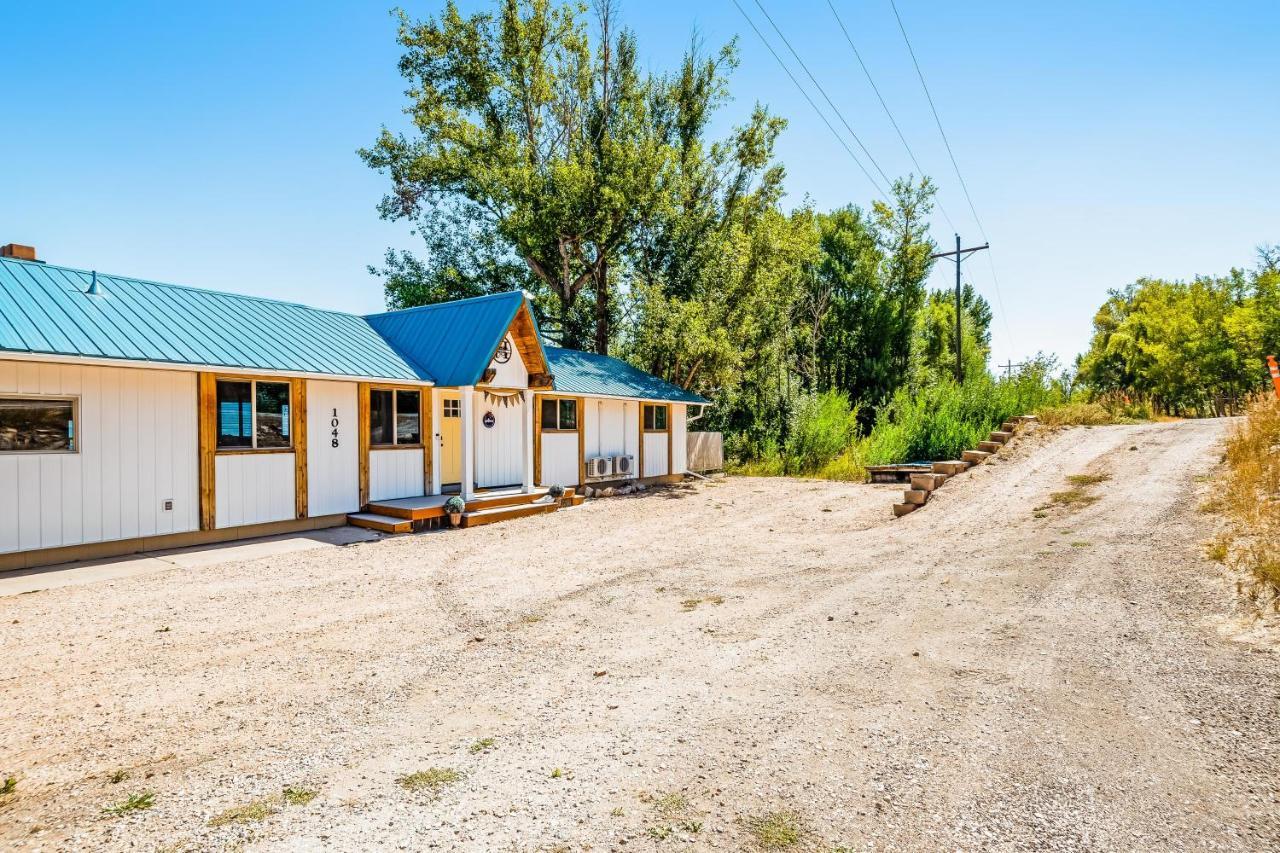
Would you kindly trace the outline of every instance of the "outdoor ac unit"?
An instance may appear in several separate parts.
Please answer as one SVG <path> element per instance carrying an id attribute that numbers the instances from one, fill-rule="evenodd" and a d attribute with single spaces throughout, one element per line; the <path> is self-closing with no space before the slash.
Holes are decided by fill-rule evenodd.
<path id="1" fill-rule="evenodd" d="M 631 476 L 634 472 L 634 457 L 627 455 L 619 455 L 612 458 L 614 473 L 619 476 Z"/>
<path id="2" fill-rule="evenodd" d="M 597 457 L 588 460 L 587 466 L 588 470 L 587 473 L 589 477 L 603 477 L 610 476 L 613 472 L 613 459 L 608 457 Z"/>

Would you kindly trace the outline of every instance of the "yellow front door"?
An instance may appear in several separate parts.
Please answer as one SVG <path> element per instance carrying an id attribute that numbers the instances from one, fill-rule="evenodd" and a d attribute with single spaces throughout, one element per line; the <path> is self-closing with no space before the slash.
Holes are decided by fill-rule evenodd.
<path id="1" fill-rule="evenodd" d="M 459 484 L 461 480 L 461 433 L 460 394 L 456 392 L 444 392 L 443 397 L 443 410 L 440 428 L 440 449 L 441 481 L 442 485 Z"/>

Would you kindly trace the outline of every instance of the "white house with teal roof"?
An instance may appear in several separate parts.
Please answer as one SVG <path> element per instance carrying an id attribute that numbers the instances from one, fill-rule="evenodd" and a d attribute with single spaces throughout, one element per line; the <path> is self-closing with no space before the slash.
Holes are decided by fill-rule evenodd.
<path id="1" fill-rule="evenodd" d="M 615 358 L 547 346 L 541 339 L 527 295 L 519 291 L 366 316 L 56 266 L 37 261 L 31 248 L 12 244 L 0 248 L 0 570 L 352 523 L 394 533 L 440 524 L 451 495 L 463 500 L 462 527 L 547 511 L 580 501 L 584 486 L 671 482 L 686 474 L 687 425 L 707 401 Z M 561 501 L 546 494 L 555 485 L 569 491 Z"/>

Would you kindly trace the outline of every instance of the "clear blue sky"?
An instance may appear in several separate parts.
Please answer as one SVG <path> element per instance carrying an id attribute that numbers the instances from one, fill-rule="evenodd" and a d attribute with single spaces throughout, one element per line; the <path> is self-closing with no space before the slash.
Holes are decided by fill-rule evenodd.
<path id="1" fill-rule="evenodd" d="M 0 242 L 31 243 L 51 262 L 364 312 L 381 308 L 381 286 L 364 271 L 390 246 L 413 248 L 407 224 L 381 222 L 374 211 L 387 180 L 365 168 L 355 154 L 385 123 L 401 127 L 403 99 L 389 2 L 84 3 L 6 3 L 0 68 L 6 123 L 0 138 Z M 1280 241 L 1279 4 L 1266 0 L 1214 3 L 1116 2 L 898 2 L 993 250 L 1001 291 L 998 299 L 987 260 L 973 261 L 971 279 L 996 309 L 993 362 L 1045 349 L 1068 359 L 1087 344 L 1091 316 L 1107 290 L 1142 275 L 1186 277 L 1252 264 L 1256 244 Z M 621 0 L 624 22 L 637 32 L 644 60 L 655 70 L 672 68 L 695 30 L 712 47 L 740 34 L 743 63 L 731 81 L 736 100 L 721 118 L 725 130 L 759 101 L 791 120 L 778 152 L 788 171 L 789 204 L 809 198 L 820 208 L 868 202 L 874 191 L 728 1 Z M 941 186 L 941 201 L 968 243 L 980 241 L 885 0 L 841 0 L 837 5 L 918 158 Z M 764 3 L 888 174 L 905 173 L 911 166 L 822 0 Z M 752 0 L 740 0 L 789 62 Z M 952 243 L 952 230 L 939 215 L 933 233 L 940 243 Z M 412 15 L 433 13 L 439 3 L 405 2 Z M 934 271 L 935 287 L 949 282 L 950 268 Z"/>

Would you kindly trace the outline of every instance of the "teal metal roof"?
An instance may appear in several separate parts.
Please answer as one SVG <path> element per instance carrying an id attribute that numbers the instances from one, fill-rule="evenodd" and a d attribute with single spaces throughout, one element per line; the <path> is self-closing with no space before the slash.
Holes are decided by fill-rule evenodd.
<path id="1" fill-rule="evenodd" d="M 546 346 L 544 350 L 554 379 L 555 390 L 573 394 L 596 395 L 699 404 L 706 404 L 708 400 L 645 372 L 622 360 L 598 354 Z"/>
<path id="2" fill-rule="evenodd" d="M 35 353 L 405 380 L 430 380 L 431 376 L 412 366 L 361 317 L 266 299 L 184 287 L 97 273 L 100 295 L 90 295 L 91 272 L 0 257 L 0 350 Z"/>
<path id="3" fill-rule="evenodd" d="M 496 348 L 510 327 L 526 297 L 522 291 L 513 291 L 366 316 L 365 320 L 407 360 L 421 371 L 434 378 L 438 385 L 448 387 L 477 385 L 491 361 Z"/>

